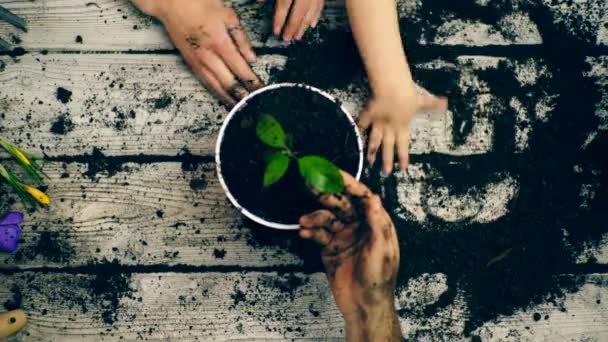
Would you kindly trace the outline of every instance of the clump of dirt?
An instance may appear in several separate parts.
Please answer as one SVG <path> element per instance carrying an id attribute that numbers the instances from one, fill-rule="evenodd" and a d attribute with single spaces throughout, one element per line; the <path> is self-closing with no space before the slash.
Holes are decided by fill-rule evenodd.
<path id="1" fill-rule="evenodd" d="M 72 91 L 62 87 L 58 87 L 56 93 L 56 99 L 65 104 L 71 101 Z"/>
<path id="2" fill-rule="evenodd" d="M 87 171 L 82 175 L 91 179 L 95 179 L 100 172 L 104 172 L 110 177 L 114 175 L 118 172 L 123 170 L 123 164 L 121 161 L 107 158 L 99 148 L 94 147 L 91 154 L 85 154 L 84 157 L 86 164 L 87 162 L 88 167 Z"/>
<path id="3" fill-rule="evenodd" d="M 14 261 L 19 262 L 25 260 L 32 260 L 39 256 L 50 262 L 59 263 L 64 263 L 69 261 L 74 257 L 75 253 L 74 249 L 68 242 L 64 233 L 56 232 L 43 231 L 36 237 L 34 237 L 32 243 L 19 249 L 14 256 Z"/>
<path id="4" fill-rule="evenodd" d="M 64 113 L 59 115 L 56 121 L 51 125 L 50 132 L 56 134 L 60 135 L 64 135 L 73 130 L 74 129 L 74 125 L 68 113 Z"/>
<path id="5" fill-rule="evenodd" d="M 222 259 L 224 258 L 226 254 L 226 250 L 222 249 L 214 249 L 213 253 L 214 257 L 218 259 Z"/>
<path id="6" fill-rule="evenodd" d="M 165 95 L 161 97 L 153 100 L 152 99 L 152 104 L 154 109 L 164 109 L 171 105 L 173 102 L 173 97 L 169 95 Z"/>
<path id="7" fill-rule="evenodd" d="M 12 286 L 11 289 L 12 294 L 12 298 L 4 302 L 4 307 L 6 311 L 10 311 L 18 309 L 22 307 L 22 303 L 23 297 L 21 290 L 16 286 Z"/>
<path id="8" fill-rule="evenodd" d="M 101 272 L 94 276 L 90 281 L 89 287 L 93 296 L 96 300 L 101 310 L 101 318 L 104 323 L 111 325 L 118 319 L 118 310 L 120 306 L 120 300 L 124 297 L 130 297 L 133 291 L 130 287 L 130 274 L 117 272 L 113 269 L 119 266 L 117 261 L 106 265 L 100 269 Z"/>
<path id="9" fill-rule="evenodd" d="M 321 27 L 308 33 L 302 41 L 291 46 L 287 50 L 287 63 L 283 69 L 270 71 L 271 82 L 287 82 L 302 83 L 315 86 L 322 89 L 345 88 L 362 80 L 365 74 L 364 67 L 351 33 L 343 30 L 329 30 Z"/>

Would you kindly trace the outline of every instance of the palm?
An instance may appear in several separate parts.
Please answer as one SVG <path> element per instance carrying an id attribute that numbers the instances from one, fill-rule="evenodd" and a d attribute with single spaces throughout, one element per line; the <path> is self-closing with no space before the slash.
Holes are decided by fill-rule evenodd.
<path id="1" fill-rule="evenodd" d="M 303 217 L 300 221 L 302 225 L 301 237 L 314 239 L 323 246 L 322 258 L 331 288 L 338 306 L 345 317 L 357 313 L 356 299 L 363 298 L 368 301 L 375 301 L 389 294 L 392 298 L 395 285 L 396 275 L 399 263 L 399 249 L 394 226 L 389 216 L 382 206 L 378 196 L 374 195 L 362 184 L 357 182 L 349 175 L 343 174 L 349 195 L 355 197 L 355 202 L 346 196 L 321 195 L 319 201 L 330 208 L 334 208 L 333 212 L 322 210 Z M 362 211 L 354 207 L 360 202 Z"/>

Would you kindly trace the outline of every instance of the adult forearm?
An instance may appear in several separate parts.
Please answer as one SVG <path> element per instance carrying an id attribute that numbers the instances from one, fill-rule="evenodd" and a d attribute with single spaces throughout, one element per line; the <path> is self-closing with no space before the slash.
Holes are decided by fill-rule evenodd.
<path id="1" fill-rule="evenodd" d="M 411 76 L 399 30 L 398 14 L 395 0 L 346 0 L 349 20 L 356 42 L 365 65 L 372 89 L 375 93 L 397 89 L 403 89 L 403 86 L 413 86 Z"/>
<path id="2" fill-rule="evenodd" d="M 377 341 L 388 342 L 401 341 L 402 334 L 397 314 L 391 299 L 386 305 L 376 306 L 366 309 L 362 305 L 356 317 L 345 317 L 346 323 L 346 336 L 348 342 L 370 342 Z"/>

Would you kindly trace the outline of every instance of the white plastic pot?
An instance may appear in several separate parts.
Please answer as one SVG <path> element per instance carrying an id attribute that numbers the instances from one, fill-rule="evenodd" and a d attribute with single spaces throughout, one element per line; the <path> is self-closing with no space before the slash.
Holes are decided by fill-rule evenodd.
<path id="1" fill-rule="evenodd" d="M 249 102 L 252 98 L 270 90 L 286 87 L 304 87 L 325 97 L 335 103 L 339 103 L 331 95 L 315 87 L 301 84 L 291 83 L 280 83 L 267 86 L 257 90 L 251 93 L 240 101 L 237 104 L 230 112 L 224 121 L 220 131 L 216 145 L 216 150 L 215 157 L 218 177 L 222 187 L 232 204 L 245 216 L 254 221 L 267 227 L 285 230 L 294 230 L 299 229 L 299 223 L 290 224 L 286 224 L 268 221 L 258 216 L 251 212 L 246 208 L 239 204 L 238 200 L 231 194 L 222 174 L 222 168 L 220 154 L 226 128 L 237 112 Z M 357 172 L 355 178 L 359 180 L 362 172 L 364 159 L 363 148 L 363 141 L 360 133 L 352 117 L 346 108 L 341 105 L 341 110 L 351 123 L 357 138 L 359 153 L 359 160 Z"/>

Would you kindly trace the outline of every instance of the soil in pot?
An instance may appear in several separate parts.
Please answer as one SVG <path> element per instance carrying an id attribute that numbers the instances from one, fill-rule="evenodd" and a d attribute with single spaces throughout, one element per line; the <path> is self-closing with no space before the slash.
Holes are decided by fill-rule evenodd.
<path id="1" fill-rule="evenodd" d="M 262 143 L 256 135 L 256 124 L 261 114 L 269 114 L 276 118 L 291 138 L 293 150 L 298 156 L 313 155 L 321 156 L 331 161 L 340 168 L 356 175 L 359 162 L 359 150 L 357 138 L 351 122 L 340 109 L 340 105 L 309 89 L 305 86 L 278 88 L 266 91 L 254 97 L 236 113 L 226 128 L 220 152 L 221 169 L 227 187 L 239 204 L 254 214 L 268 221 L 284 224 L 297 224 L 300 215 L 320 209 L 299 173 L 296 161 L 292 161 L 287 172 L 283 178 L 268 188 L 263 188 L 263 177 L 265 168 L 264 153 L 269 148 Z"/>

